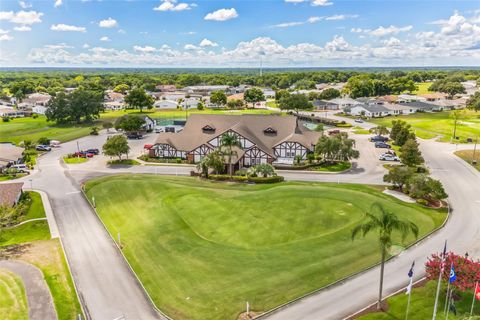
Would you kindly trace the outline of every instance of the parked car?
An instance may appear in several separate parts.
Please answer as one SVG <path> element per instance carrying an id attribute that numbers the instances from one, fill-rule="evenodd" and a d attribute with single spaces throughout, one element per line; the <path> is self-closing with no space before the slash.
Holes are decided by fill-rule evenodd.
<path id="1" fill-rule="evenodd" d="M 142 139 L 143 136 L 139 133 L 129 133 L 128 135 L 127 133 L 127 138 L 130 139 Z"/>
<path id="2" fill-rule="evenodd" d="M 73 153 L 73 157 L 87 158 L 91 158 L 95 155 L 93 153 L 89 153 L 84 151 L 79 151 L 81 152 L 77 152 Z"/>
<path id="3" fill-rule="evenodd" d="M 384 142 L 375 142 L 375 148 L 385 148 L 390 149 L 391 147 L 390 145 Z"/>
<path id="4" fill-rule="evenodd" d="M 98 155 L 100 153 L 99 150 L 100 149 L 89 149 L 84 152 L 89 153 L 91 153 L 95 155 Z"/>
<path id="5" fill-rule="evenodd" d="M 51 140 L 50 143 L 50 147 L 54 147 L 55 148 L 60 147 L 60 144 L 61 142 L 57 140 Z"/>
<path id="6" fill-rule="evenodd" d="M 355 122 L 359 123 L 363 123 L 364 121 L 362 119 L 358 118 L 354 120 Z"/>
<path id="7" fill-rule="evenodd" d="M 340 134 L 340 130 L 336 129 L 328 131 L 329 136 L 330 135 L 333 135 Z"/>
<path id="8" fill-rule="evenodd" d="M 51 151 L 51 147 L 47 145 L 37 145 L 36 150 L 39 151 Z"/>
<path id="9" fill-rule="evenodd" d="M 382 155 L 379 158 L 379 160 L 386 161 L 400 161 L 399 157 L 396 156 L 388 153 L 386 153 Z"/>
<path id="10" fill-rule="evenodd" d="M 389 138 L 388 137 L 380 136 L 372 136 L 370 139 L 371 142 L 385 142 L 389 140 Z"/>
<path id="11" fill-rule="evenodd" d="M 27 168 L 26 164 L 14 164 L 16 165 L 12 165 L 11 168 L 13 168 L 17 170 L 19 172 L 23 173 L 28 172 L 28 166 Z"/>

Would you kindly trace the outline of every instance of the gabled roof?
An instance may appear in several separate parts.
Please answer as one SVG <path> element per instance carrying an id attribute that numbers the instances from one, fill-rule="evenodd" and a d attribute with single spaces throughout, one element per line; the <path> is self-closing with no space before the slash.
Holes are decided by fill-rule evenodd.
<path id="1" fill-rule="evenodd" d="M 177 150 L 188 151 L 192 151 L 202 144 L 206 144 L 213 139 L 225 132 L 231 130 L 239 134 L 252 142 L 265 152 L 272 156 L 274 155 L 273 148 L 280 143 L 286 141 L 298 142 L 307 147 L 309 147 L 317 142 L 322 133 L 311 131 L 302 125 L 297 123 L 297 118 L 293 116 L 267 115 L 223 115 L 193 114 L 190 115 L 184 128 L 180 133 L 160 133 L 155 143 L 166 143 L 174 146 Z M 276 129 L 276 134 L 272 134 L 264 131 L 269 128 Z M 207 125 L 215 129 L 215 131 L 207 130 L 203 130 Z"/>
<path id="2" fill-rule="evenodd" d="M 14 183 L 0 184 L 0 205 L 3 206 L 7 206 L 12 207 L 15 203 L 19 194 L 21 191 L 24 183 L 22 182 L 16 182 L 18 183 Z"/>
<path id="3" fill-rule="evenodd" d="M 430 103 L 419 101 L 415 101 L 411 102 L 402 103 L 403 106 L 404 105 L 418 109 L 423 110 L 428 110 L 428 111 L 439 108 L 438 107 L 438 106 L 432 103 Z"/>

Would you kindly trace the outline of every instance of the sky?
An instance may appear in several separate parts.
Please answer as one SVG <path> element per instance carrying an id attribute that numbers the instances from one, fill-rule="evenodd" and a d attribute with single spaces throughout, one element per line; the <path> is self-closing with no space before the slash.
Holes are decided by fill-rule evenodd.
<path id="1" fill-rule="evenodd" d="M 254 67 L 262 65 L 266 67 L 321 67 L 416 66 L 480 66 L 480 0 L 431 1 L 425 0 L 241 0 L 231 1 L 209 0 L 38 0 L 22 1 L 0 0 L 0 66 L 7 67 Z"/>

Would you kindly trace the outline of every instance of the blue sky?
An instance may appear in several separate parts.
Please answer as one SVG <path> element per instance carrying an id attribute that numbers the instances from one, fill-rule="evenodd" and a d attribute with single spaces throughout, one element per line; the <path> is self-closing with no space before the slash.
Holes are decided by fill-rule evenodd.
<path id="1" fill-rule="evenodd" d="M 257 66 L 261 58 L 266 66 L 373 66 L 480 65 L 480 1 L 423 1 L 297 0 L 235 1 L 187 1 L 181 0 L 131 1 L 65 0 L 21 1 L 2 0 L 0 7 L 0 63 L 4 66 L 114 66 L 149 67 L 181 66 L 190 67 L 238 67 Z"/>

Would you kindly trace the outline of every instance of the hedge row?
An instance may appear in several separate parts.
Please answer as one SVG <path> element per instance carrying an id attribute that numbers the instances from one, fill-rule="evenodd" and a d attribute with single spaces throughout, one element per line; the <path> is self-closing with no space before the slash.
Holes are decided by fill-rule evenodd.
<path id="1" fill-rule="evenodd" d="M 261 177 L 243 176 L 239 176 L 219 175 L 211 174 L 210 176 L 209 174 L 209 179 L 217 181 L 222 181 L 243 182 L 250 182 L 259 184 L 272 183 L 276 183 L 284 181 L 284 177 L 282 176 Z"/>

